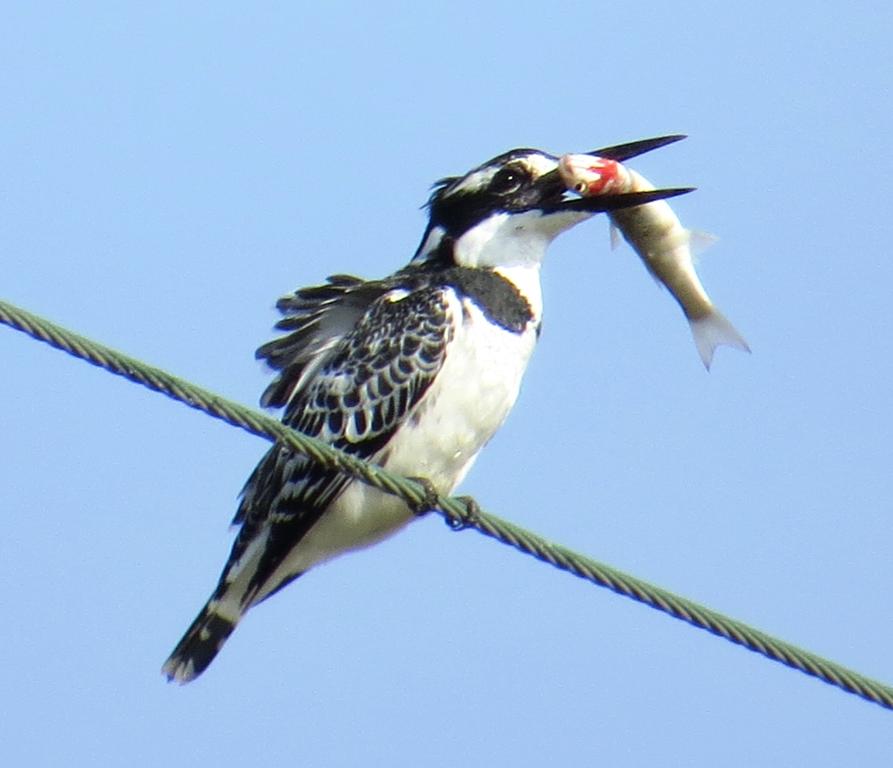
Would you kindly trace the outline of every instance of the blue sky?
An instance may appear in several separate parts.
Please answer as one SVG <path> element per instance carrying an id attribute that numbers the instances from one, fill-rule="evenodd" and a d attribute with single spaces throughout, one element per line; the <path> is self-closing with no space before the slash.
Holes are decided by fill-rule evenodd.
<path id="1" fill-rule="evenodd" d="M 720 349 L 710 375 L 701 368 L 682 315 L 627 248 L 611 253 L 606 222 L 596 219 L 559 238 L 544 271 L 546 326 L 515 410 L 461 489 L 505 518 L 893 684 L 891 402 L 891 76 L 889 3 L 666 3 L 328 4 L 325 8 L 282 4 L 7 4 L 0 13 L 0 237 L 4 298 L 245 403 L 254 403 L 268 380 L 252 351 L 271 336 L 276 297 L 338 271 L 377 277 L 403 265 L 419 242 L 429 184 L 518 145 L 570 152 L 666 133 L 687 132 L 689 140 L 642 158 L 635 167 L 658 183 L 700 188 L 674 205 L 685 223 L 721 237 L 699 264 L 706 287 L 754 348 L 751 356 Z M 184 689 L 164 683 L 158 668 L 211 590 L 232 541 L 228 526 L 243 481 L 265 449 L 263 442 L 0 328 L 1 509 L 0 760 L 4 765 L 179 766 L 197 763 L 320 765 L 541 765 L 573 760 L 612 765 L 851 765 L 881 760 L 893 750 L 893 714 L 466 532 L 454 535 L 434 517 L 380 546 L 317 570 L 250 614 L 207 675 Z"/>

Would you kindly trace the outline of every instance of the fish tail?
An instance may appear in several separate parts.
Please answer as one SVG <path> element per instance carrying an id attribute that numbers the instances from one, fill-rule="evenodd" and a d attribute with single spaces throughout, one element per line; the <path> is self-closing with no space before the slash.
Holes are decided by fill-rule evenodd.
<path id="1" fill-rule="evenodd" d="M 706 369 L 710 369 L 715 351 L 718 346 L 729 346 L 750 353 L 750 348 L 746 341 L 725 316 L 714 307 L 708 314 L 698 318 L 689 318 L 691 330 L 697 350 Z"/>

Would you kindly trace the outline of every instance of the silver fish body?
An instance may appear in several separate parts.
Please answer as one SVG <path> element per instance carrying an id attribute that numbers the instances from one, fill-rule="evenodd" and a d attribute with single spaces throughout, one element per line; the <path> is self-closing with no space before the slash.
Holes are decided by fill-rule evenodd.
<path id="1" fill-rule="evenodd" d="M 609 213 L 612 224 L 635 251 L 651 274 L 670 291 L 688 320 L 697 350 L 705 367 L 709 370 L 716 348 L 723 345 L 750 352 L 747 342 L 711 301 L 694 268 L 691 245 L 692 236 L 666 201 L 662 200 Z M 656 189 L 647 179 L 637 172 L 617 162 L 586 155 L 566 155 L 561 158 L 560 170 L 567 187 L 583 195 L 610 192 L 640 192 Z"/>

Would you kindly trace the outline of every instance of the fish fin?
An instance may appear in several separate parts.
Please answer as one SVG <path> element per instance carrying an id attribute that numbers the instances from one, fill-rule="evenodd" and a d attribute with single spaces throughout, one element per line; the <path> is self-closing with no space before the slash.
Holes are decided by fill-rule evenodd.
<path id="1" fill-rule="evenodd" d="M 609 233 L 610 241 L 610 247 L 612 251 L 616 251 L 623 241 L 622 233 L 618 226 L 611 220 Z"/>
<path id="2" fill-rule="evenodd" d="M 689 246 L 693 257 L 698 257 L 719 240 L 719 237 L 707 232 L 699 230 L 688 230 Z"/>
<path id="3" fill-rule="evenodd" d="M 714 308 L 709 314 L 703 317 L 689 320 L 691 330 L 697 350 L 706 369 L 710 370 L 715 350 L 719 346 L 728 346 L 749 353 L 751 351 L 746 341 L 725 316 Z"/>

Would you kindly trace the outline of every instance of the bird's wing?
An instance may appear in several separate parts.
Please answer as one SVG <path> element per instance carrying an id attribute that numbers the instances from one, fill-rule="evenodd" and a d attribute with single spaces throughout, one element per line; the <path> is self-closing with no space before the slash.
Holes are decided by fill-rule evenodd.
<path id="1" fill-rule="evenodd" d="M 443 364 L 451 334 L 451 321 L 448 301 L 440 287 L 421 287 L 408 291 L 385 284 L 352 328 L 329 345 L 313 334 L 312 326 L 304 325 L 294 330 L 310 341 L 289 345 L 288 338 L 262 348 L 274 366 L 282 370 L 275 394 L 267 397 L 271 404 L 286 404 L 284 423 L 363 459 L 374 459 L 424 395 Z M 246 483 L 234 522 L 242 526 L 222 578 L 229 581 L 230 571 L 253 540 L 262 532 L 268 535 L 260 561 L 251 580 L 256 591 L 344 488 L 349 479 L 277 444 L 266 454 Z M 307 352 L 312 343 L 325 358 L 321 363 Z M 338 311 L 334 306 L 319 311 L 335 317 Z M 293 348 L 295 360 L 289 360 L 285 350 Z M 266 585 L 265 594 L 278 585 Z"/>
<path id="2" fill-rule="evenodd" d="M 375 299 L 389 289 L 384 281 L 367 281 L 348 275 L 329 276 L 326 284 L 303 288 L 277 301 L 277 308 L 285 316 L 276 325 L 276 329 L 289 333 L 260 347 L 255 356 L 280 373 L 266 389 L 260 399 L 263 407 L 283 407 L 298 394 L 330 357 L 336 345 L 352 330 Z"/>

